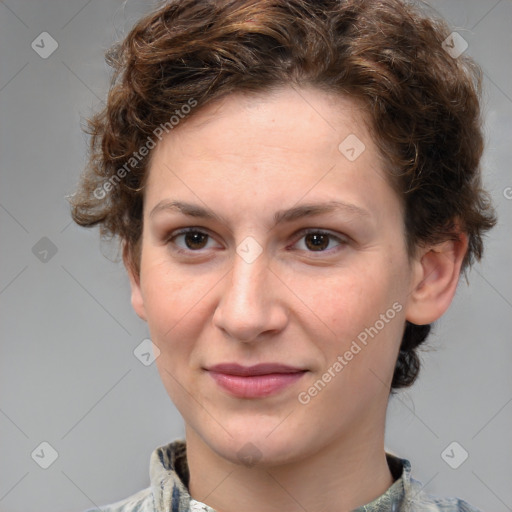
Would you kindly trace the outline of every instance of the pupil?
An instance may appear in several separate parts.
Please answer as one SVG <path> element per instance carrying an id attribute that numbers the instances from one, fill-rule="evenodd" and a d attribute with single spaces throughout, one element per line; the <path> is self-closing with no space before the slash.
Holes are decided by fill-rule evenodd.
<path id="1" fill-rule="evenodd" d="M 196 232 L 187 233 L 185 237 L 185 243 L 189 249 L 199 249 L 204 247 L 208 235 L 202 233 Z"/>
<path id="2" fill-rule="evenodd" d="M 320 234 L 307 234 L 306 237 L 306 244 L 308 248 L 314 250 L 323 249 L 327 248 L 329 241 L 328 235 Z"/>

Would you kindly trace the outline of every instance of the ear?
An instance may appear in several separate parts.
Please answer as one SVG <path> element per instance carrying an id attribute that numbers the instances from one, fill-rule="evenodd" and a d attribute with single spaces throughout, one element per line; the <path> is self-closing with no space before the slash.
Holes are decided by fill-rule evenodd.
<path id="1" fill-rule="evenodd" d="M 131 303 L 133 308 L 139 317 L 145 321 L 147 321 L 145 310 L 144 301 L 141 290 L 140 281 L 140 272 L 134 262 L 133 248 L 130 249 L 128 243 L 124 242 L 123 245 L 123 262 L 129 278 L 131 289 Z"/>
<path id="2" fill-rule="evenodd" d="M 414 264 L 415 270 L 410 294 L 406 310 L 406 319 L 415 324 L 420 325 L 428 324 L 437 320 L 446 312 L 454 297 L 460 274 L 462 263 L 468 247 L 468 239 L 466 234 L 459 231 L 457 234 L 458 240 L 450 240 L 431 246 L 425 247 L 418 251 L 418 255 L 415 259 Z"/>

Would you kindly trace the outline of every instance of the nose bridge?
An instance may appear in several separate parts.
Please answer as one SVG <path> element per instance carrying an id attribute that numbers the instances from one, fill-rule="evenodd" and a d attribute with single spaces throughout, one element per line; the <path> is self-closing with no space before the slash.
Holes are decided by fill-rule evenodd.
<path id="1" fill-rule="evenodd" d="M 267 275 L 269 271 L 265 256 L 261 255 L 253 261 L 246 260 L 237 253 L 234 259 L 231 276 L 225 298 L 227 303 L 239 313 L 246 315 L 250 314 L 255 315 L 258 309 L 264 307 L 264 284 L 269 279 Z"/>
<path id="2" fill-rule="evenodd" d="M 270 284 L 271 274 L 265 254 L 261 253 L 255 258 L 246 258 L 238 253 L 234 255 L 231 271 L 226 280 L 226 284 L 219 301 L 214 317 L 215 324 L 233 338 L 242 341 L 253 341 L 266 331 L 276 331 L 283 327 L 286 319 L 278 300 Z"/>

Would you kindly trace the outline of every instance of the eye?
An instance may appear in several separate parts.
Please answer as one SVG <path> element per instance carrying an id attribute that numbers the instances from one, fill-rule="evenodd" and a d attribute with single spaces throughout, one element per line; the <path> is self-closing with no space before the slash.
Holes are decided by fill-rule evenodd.
<path id="1" fill-rule="evenodd" d="M 317 229 L 310 229 L 301 233 L 298 241 L 293 244 L 298 250 L 302 250 L 308 252 L 334 252 L 340 247 L 347 244 L 348 240 L 345 237 L 321 230 Z M 174 246 L 174 250 L 180 253 L 187 252 L 199 252 L 204 249 L 211 249 L 216 247 L 216 242 L 210 234 L 198 228 L 193 227 L 184 229 L 172 234 L 167 241 Z"/>
<path id="2" fill-rule="evenodd" d="M 309 230 L 302 233 L 302 236 L 296 244 L 300 250 L 304 250 L 310 252 L 326 252 L 336 248 L 347 244 L 348 242 L 344 237 L 335 235 L 326 231 L 318 230 Z"/>
<path id="3" fill-rule="evenodd" d="M 215 241 L 209 234 L 196 228 L 186 228 L 171 236 L 168 241 L 177 247 L 178 252 L 194 251 L 196 252 L 205 249 L 211 248 L 215 246 Z"/>

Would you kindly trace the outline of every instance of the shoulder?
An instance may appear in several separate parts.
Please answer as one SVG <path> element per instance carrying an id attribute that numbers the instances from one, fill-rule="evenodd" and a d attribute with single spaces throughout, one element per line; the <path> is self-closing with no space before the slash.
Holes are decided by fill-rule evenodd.
<path id="1" fill-rule="evenodd" d="M 409 512 L 482 512 L 481 510 L 471 505 L 462 499 L 454 497 L 440 497 L 425 493 L 422 489 L 424 484 L 410 477 L 410 489 L 405 495 L 403 510 Z"/>
<path id="2" fill-rule="evenodd" d="M 83 512 L 155 512 L 155 504 L 151 487 L 148 487 L 126 498 L 111 504 L 87 509 Z"/>
<path id="3" fill-rule="evenodd" d="M 411 477 L 411 464 L 409 460 L 388 452 L 386 454 L 389 467 L 393 475 L 397 479 L 395 485 L 390 488 L 390 497 L 391 501 L 395 500 L 401 506 L 392 509 L 401 512 L 482 512 L 481 510 L 471 505 L 462 499 L 455 497 L 441 497 L 429 494 L 425 491 L 423 483 Z M 401 484 L 397 485 L 400 480 Z"/>

